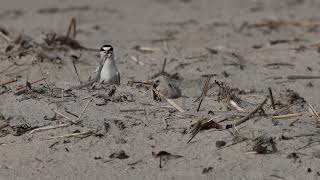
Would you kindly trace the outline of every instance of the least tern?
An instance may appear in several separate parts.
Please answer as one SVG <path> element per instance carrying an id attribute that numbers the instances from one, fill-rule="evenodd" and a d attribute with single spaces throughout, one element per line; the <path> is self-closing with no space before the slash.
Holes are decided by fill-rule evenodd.
<path id="1" fill-rule="evenodd" d="M 97 81 L 101 84 L 115 84 L 119 85 L 120 83 L 120 74 L 117 67 L 115 62 L 114 57 L 113 47 L 110 45 L 103 45 L 100 49 L 100 58 L 99 65 L 95 71 L 94 74 L 89 77 L 89 81 L 93 80 L 97 78 Z"/>
<path id="2" fill-rule="evenodd" d="M 171 82 L 169 78 L 165 76 L 159 76 L 153 80 L 153 87 L 166 97 L 170 99 L 173 99 L 181 97 L 181 91 L 179 87 L 175 84 Z"/>

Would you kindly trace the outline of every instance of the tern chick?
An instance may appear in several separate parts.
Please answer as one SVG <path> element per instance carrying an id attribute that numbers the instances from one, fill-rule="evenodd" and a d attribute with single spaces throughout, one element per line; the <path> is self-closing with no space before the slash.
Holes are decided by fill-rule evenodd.
<path id="1" fill-rule="evenodd" d="M 154 89 L 158 90 L 161 94 L 170 99 L 173 99 L 181 97 L 181 91 L 179 87 L 175 84 L 171 82 L 169 78 L 165 76 L 160 76 L 155 79 L 154 79 L 152 84 Z"/>

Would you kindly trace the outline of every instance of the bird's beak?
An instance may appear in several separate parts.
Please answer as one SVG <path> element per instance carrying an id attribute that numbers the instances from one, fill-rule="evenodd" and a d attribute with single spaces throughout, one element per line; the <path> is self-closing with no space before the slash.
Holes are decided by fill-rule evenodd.
<path id="1" fill-rule="evenodd" d="M 104 55 L 106 58 L 110 57 L 112 52 L 110 51 L 106 51 L 104 54 Z"/>

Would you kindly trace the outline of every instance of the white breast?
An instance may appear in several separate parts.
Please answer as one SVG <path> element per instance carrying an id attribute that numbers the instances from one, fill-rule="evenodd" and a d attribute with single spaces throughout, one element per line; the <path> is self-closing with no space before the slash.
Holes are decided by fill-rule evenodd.
<path id="1" fill-rule="evenodd" d="M 118 70 L 116 64 L 115 65 L 114 61 L 107 59 L 101 71 L 100 78 L 100 83 L 104 83 L 109 84 L 107 83 L 114 84 L 118 84 L 121 82 L 117 82 L 120 80 L 120 77 L 118 77 Z"/>

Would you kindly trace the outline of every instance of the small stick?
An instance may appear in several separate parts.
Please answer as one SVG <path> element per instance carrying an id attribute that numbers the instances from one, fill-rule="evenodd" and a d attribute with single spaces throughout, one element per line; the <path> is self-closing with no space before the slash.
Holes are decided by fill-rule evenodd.
<path id="1" fill-rule="evenodd" d="M 92 98 L 88 100 L 85 106 L 82 110 L 80 114 L 79 115 L 78 119 L 75 121 L 77 122 L 76 125 L 79 121 L 80 123 L 80 120 L 84 112 L 87 108 L 89 104 L 92 100 Z"/>
<path id="2" fill-rule="evenodd" d="M 28 67 L 26 80 L 25 87 L 26 89 L 24 90 L 28 90 L 28 86 L 31 90 L 31 85 L 29 81 L 29 80 L 30 66 L 30 64 Z"/>
<path id="3" fill-rule="evenodd" d="M 281 115 L 273 116 L 273 119 L 279 119 L 290 118 L 299 116 L 303 115 L 300 113 L 292 113 L 294 114 L 289 114 Z"/>
<path id="4" fill-rule="evenodd" d="M 237 111 L 241 112 L 245 112 L 245 110 L 238 105 L 235 101 L 231 100 L 229 102 L 231 106 L 235 108 Z"/>
<path id="5" fill-rule="evenodd" d="M 316 116 L 318 122 L 319 120 L 320 122 L 320 116 L 319 115 L 312 105 L 308 103 L 309 108 L 310 108 L 313 115 Z"/>
<path id="6" fill-rule="evenodd" d="M 64 90 L 62 88 L 61 93 L 62 103 L 64 100 Z"/>
<path id="7" fill-rule="evenodd" d="M 135 112 L 144 111 L 145 113 L 145 109 L 124 109 L 119 111 L 121 112 L 119 113 L 126 112 Z"/>
<path id="8" fill-rule="evenodd" d="M 183 109 L 172 100 L 167 98 L 161 93 L 157 90 L 155 89 L 152 90 L 157 94 L 158 94 L 162 97 L 171 105 L 177 110 L 180 112 L 185 112 Z"/>
<path id="9" fill-rule="evenodd" d="M 290 75 L 292 76 L 287 76 L 287 79 L 291 80 L 306 79 L 320 79 L 320 76 L 305 75 Z"/>
<path id="10" fill-rule="evenodd" d="M 82 81 L 80 79 L 76 66 L 74 61 L 72 61 L 73 65 L 74 68 L 79 82 L 80 84 L 81 85 L 82 85 Z"/>
<path id="11" fill-rule="evenodd" d="M 17 81 L 17 78 L 13 78 L 1 84 L 0 85 L 0 86 L 4 86 Z"/>
<path id="12" fill-rule="evenodd" d="M 41 74 L 44 79 L 44 76 L 40 63 L 38 63 L 40 71 Z M 44 81 L 49 89 L 52 94 L 53 92 L 51 88 L 45 79 L 44 80 Z"/>
<path id="13" fill-rule="evenodd" d="M 167 60 L 167 58 L 165 58 L 163 64 L 161 72 L 163 72 L 161 73 L 165 72 L 165 68 Z"/>
<path id="14" fill-rule="evenodd" d="M 30 134 L 37 132 L 48 130 L 60 128 L 62 127 L 66 127 L 70 125 L 70 124 L 65 123 L 65 124 L 54 125 L 50 125 L 48 126 L 42 127 L 35 129 L 34 128 L 31 132 L 30 130 Z"/>
<path id="15" fill-rule="evenodd" d="M 275 110 L 275 105 L 272 91 L 271 87 L 268 88 L 269 92 L 269 94 L 271 101 L 271 105 L 272 103 L 273 110 Z"/>
<path id="16" fill-rule="evenodd" d="M 138 84 L 151 85 L 152 85 L 152 84 L 148 82 L 136 81 L 132 81 L 132 83 Z"/>
<path id="17" fill-rule="evenodd" d="M 297 119 L 293 121 L 288 125 L 290 126 L 294 126 L 292 125 L 301 119 L 297 118 Z"/>
<path id="18" fill-rule="evenodd" d="M 76 122 L 70 118 L 65 115 L 61 113 L 56 110 L 53 110 L 55 113 L 65 118 L 75 124 L 76 124 Z"/>
<path id="19" fill-rule="evenodd" d="M 35 81 L 30 83 L 30 85 L 37 83 L 46 79 L 47 78 L 43 78 L 39 80 L 37 80 Z M 22 89 L 26 87 L 24 86 L 20 87 L 19 87 L 16 89 L 17 91 Z"/>
<path id="20" fill-rule="evenodd" d="M 192 135 L 191 137 L 187 142 L 188 145 L 194 137 L 200 132 L 202 126 L 202 122 L 200 119 L 195 125 L 194 129 L 192 131 Z"/>
<path id="21" fill-rule="evenodd" d="M 246 138 L 244 138 L 236 142 L 234 142 L 230 144 L 223 147 L 219 148 L 219 150 L 229 147 L 230 147 L 243 142 L 249 139 Z"/>
<path id="22" fill-rule="evenodd" d="M 202 102 L 207 94 L 207 93 L 209 89 L 209 84 L 211 77 L 212 76 L 208 76 L 205 81 L 204 88 L 203 86 L 202 94 L 200 96 L 200 101 L 197 108 L 197 112 L 198 110 L 199 112 Z"/>
<path id="23" fill-rule="evenodd" d="M 47 138 L 48 139 L 57 139 L 64 138 L 75 137 L 87 135 L 90 135 L 94 132 L 90 131 L 85 131 L 87 132 L 73 133 L 64 135 L 51 137 Z"/>
<path id="24" fill-rule="evenodd" d="M 72 29 L 73 34 L 72 38 L 75 39 L 76 35 L 76 21 L 74 17 L 72 18 L 71 19 L 68 29 L 66 36 L 66 39 L 69 38 L 71 31 Z"/>
<path id="25" fill-rule="evenodd" d="M 70 111 L 66 108 L 65 107 L 65 112 L 77 118 L 79 117 L 79 116 Z"/>
<path id="26" fill-rule="evenodd" d="M 233 124 L 235 125 L 227 125 L 227 127 L 231 126 L 229 127 L 237 126 L 245 122 L 250 119 L 251 116 L 255 113 L 262 108 L 262 107 L 266 102 L 268 100 L 268 96 L 267 98 L 265 98 L 263 102 L 252 111 L 246 116 L 242 118 L 235 123 Z"/>
<path id="27" fill-rule="evenodd" d="M 13 41 L 10 37 L 6 35 L 1 31 L 0 32 L 0 36 L 1 36 L 8 42 L 13 42 Z"/>

